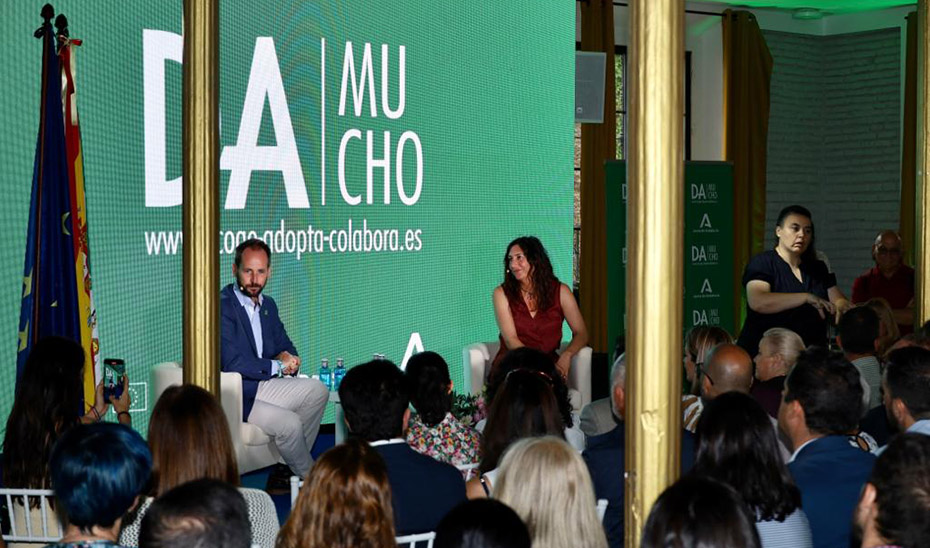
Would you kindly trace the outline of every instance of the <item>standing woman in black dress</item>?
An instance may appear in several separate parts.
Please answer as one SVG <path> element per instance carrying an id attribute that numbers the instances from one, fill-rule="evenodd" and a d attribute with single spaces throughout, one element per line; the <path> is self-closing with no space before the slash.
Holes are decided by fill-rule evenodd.
<path id="1" fill-rule="evenodd" d="M 800 205 L 792 205 L 781 210 L 776 223 L 776 247 L 752 258 L 746 267 L 742 280 L 747 294 L 747 315 L 737 343 L 752 356 L 757 355 L 759 342 L 766 330 L 775 327 L 787 328 L 799 334 L 807 346 L 826 346 L 828 314 L 837 319 L 852 306 L 837 286 L 835 275 L 829 272 L 824 262 L 816 258 L 814 246 L 814 228 L 810 211 Z"/>

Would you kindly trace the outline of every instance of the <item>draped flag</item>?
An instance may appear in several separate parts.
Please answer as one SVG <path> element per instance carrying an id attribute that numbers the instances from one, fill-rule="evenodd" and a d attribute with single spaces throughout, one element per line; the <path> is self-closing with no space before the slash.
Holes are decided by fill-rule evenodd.
<path id="1" fill-rule="evenodd" d="M 93 402 L 96 381 L 100 376 L 99 343 L 97 329 L 96 315 L 91 286 L 90 253 L 88 241 L 87 217 L 84 182 L 82 142 L 77 107 L 75 82 L 76 64 L 74 47 L 81 45 L 81 41 L 62 36 L 63 29 L 59 29 L 59 55 L 63 76 L 62 80 L 64 105 L 64 119 L 70 196 L 73 243 L 74 248 L 79 320 L 81 335 L 80 341 L 85 352 L 84 385 L 85 401 Z"/>
<path id="2" fill-rule="evenodd" d="M 62 15 L 56 20 L 57 34 L 50 23 L 54 13 L 51 5 L 45 5 L 42 14 L 45 21 L 35 34 L 43 43 L 40 107 L 40 120 L 35 159 L 25 257 L 17 365 L 17 379 L 22 373 L 22 369 L 34 343 L 43 337 L 57 335 L 81 342 L 85 350 L 85 406 L 92 405 L 97 361 L 96 318 L 90 288 L 90 271 L 80 135 L 74 98 L 74 71 L 72 46 L 79 42 L 67 39 L 67 20 Z M 68 69 L 62 71 L 62 60 L 66 63 Z M 63 108 L 63 95 L 67 109 L 67 117 Z M 59 40 L 62 44 L 60 58 L 58 48 Z"/>

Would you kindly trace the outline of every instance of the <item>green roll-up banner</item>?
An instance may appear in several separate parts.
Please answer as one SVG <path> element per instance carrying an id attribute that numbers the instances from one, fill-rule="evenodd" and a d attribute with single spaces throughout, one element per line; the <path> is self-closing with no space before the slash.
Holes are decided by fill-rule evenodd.
<path id="1" fill-rule="evenodd" d="M 685 167 L 684 248 L 683 327 L 685 331 L 696 325 L 717 325 L 735 335 L 736 326 L 733 314 L 733 221 L 732 164 L 724 162 L 686 162 Z M 608 271 L 608 331 L 612 341 L 619 336 L 625 336 L 626 326 L 627 201 L 626 161 L 611 161 L 606 164 L 606 199 Z"/>

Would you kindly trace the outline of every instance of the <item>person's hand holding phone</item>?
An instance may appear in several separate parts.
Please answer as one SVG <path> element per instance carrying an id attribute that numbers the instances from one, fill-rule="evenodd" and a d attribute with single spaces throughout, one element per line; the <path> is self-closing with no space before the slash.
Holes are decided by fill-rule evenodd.
<path id="1" fill-rule="evenodd" d="M 95 386 L 95 399 L 91 408 L 83 418 L 83 422 L 90 423 L 99 421 L 106 413 L 109 407 L 107 400 L 104 396 L 104 381 L 102 380 Z"/>
<path id="2" fill-rule="evenodd" d="M 131 417 L 128 412 L 131 405 L 131 399 L 128 388 L 128 375 L 123 373 L 122 380 L 122 391 L 119 397 L 110 396 L 109 401 L 112 404 L 117 415 L 117 420 L 122 424 L 131 424 Z"/>

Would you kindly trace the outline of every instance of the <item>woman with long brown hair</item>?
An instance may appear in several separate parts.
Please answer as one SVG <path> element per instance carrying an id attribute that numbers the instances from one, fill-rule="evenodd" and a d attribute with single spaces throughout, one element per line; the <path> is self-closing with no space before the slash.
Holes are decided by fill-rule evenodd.
<path id="1" fill-rule="evenodd" d="M 386 467 L 381 457 L 364 440 L 351 439 L 325 452 L 311 468 L 292 511 L 281 530 L 276 544 L 276 548 L 395 548 L 395 538 L 391 494 Z"/>
<path id="2" fill-rule="evenodd" d="M 136 519 L 124 527 L 119 543 L 124 546 L 138 546 L 139 528 L 143 517 L 153 499 L 177 486 L 194 480 L 206 478 L 224 481 L 238 487 L 241 483 L 227 419 L 219 403 L 208 391 L 193 385 L 170 386 L 160 397 L 153 410 L 149 423 L 148 440 L 152 452 L 153 462 L 150 497 L 142 503 Z M 252 543 L 263 548 L 272 548 L 279 528 L 277 514 L 271 498 L 263 490 L 239 488 L 247 503 L 252 532 Z"/>
<path id="3" fill-rule="evenodd" d="M 496 366 L 506 353 L 524 346 L 535 348 L 549 355 L 563 377 L 567 377 L 571 364 L 571 357 L 587 344 L 588 336 L 585 324 L 571 289 L 556 278 L 547 253 L 539 239 L 533 236 L 525 236 L 513 240 L 508 246 L 504 258 L 504 282 L 493 290 L 493 301 L 496 319 L 500 332 L 500 349 L 492 366 L 492 375 Z M 572 338 L 567 348 L 559 355 L 556 351 L 561 345 L 563 321 L 567 321 L 572 333 Z"/>

